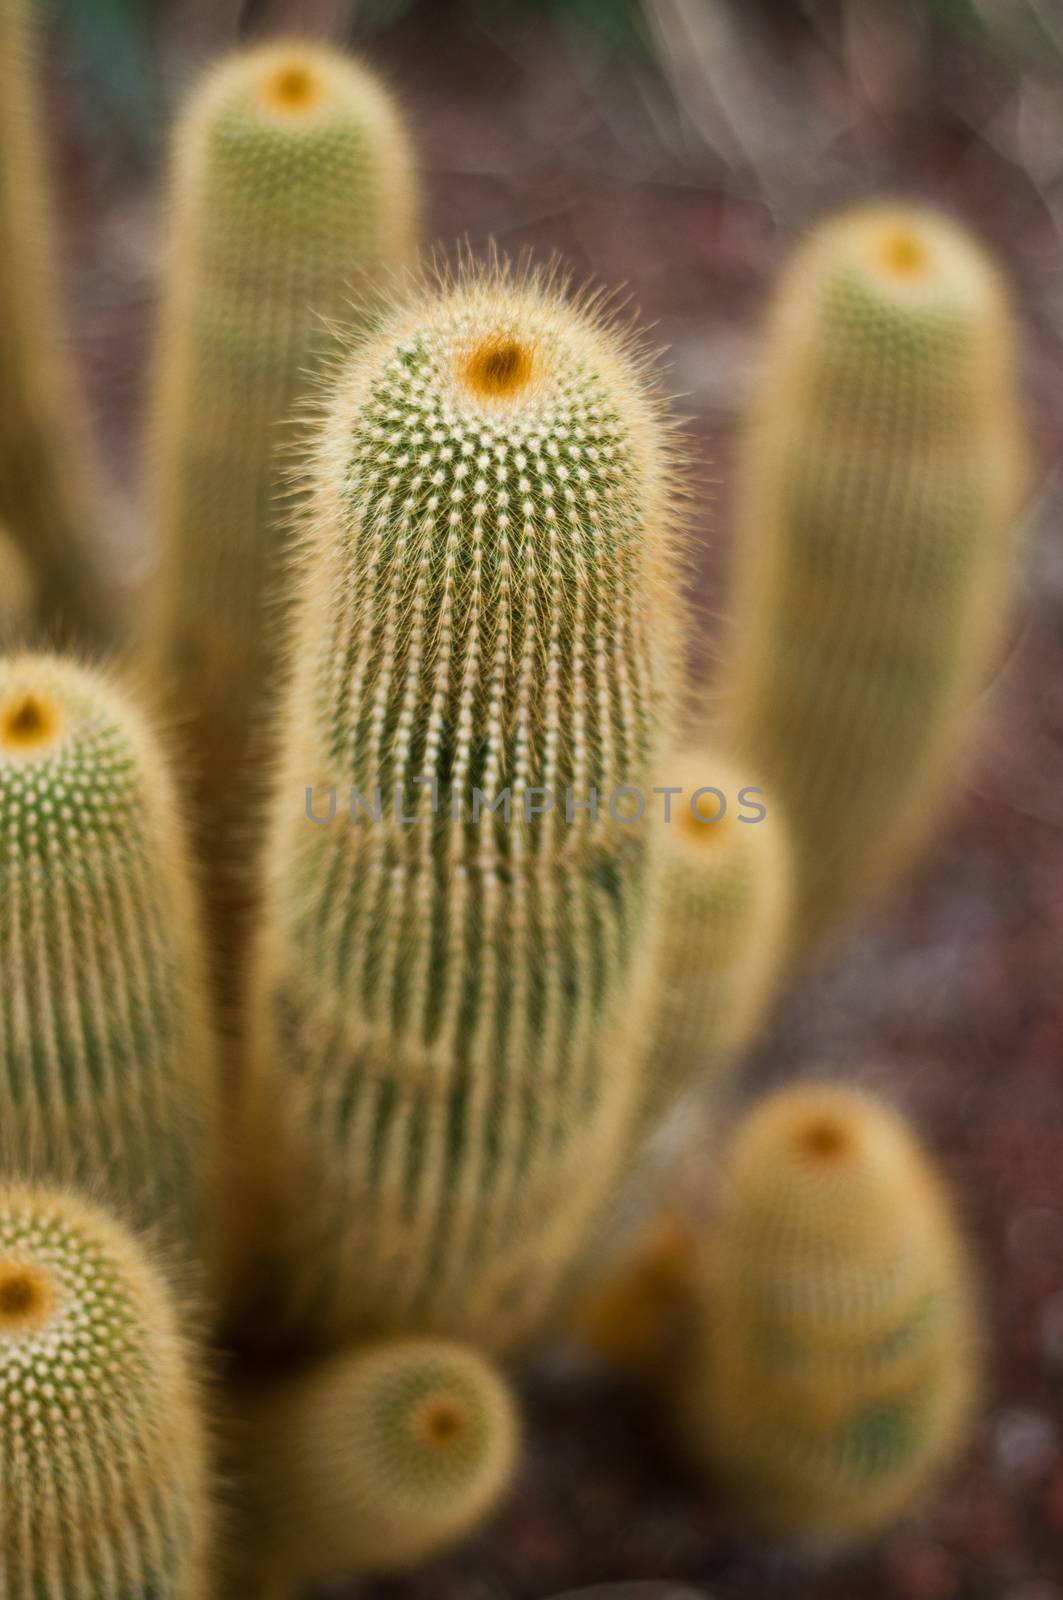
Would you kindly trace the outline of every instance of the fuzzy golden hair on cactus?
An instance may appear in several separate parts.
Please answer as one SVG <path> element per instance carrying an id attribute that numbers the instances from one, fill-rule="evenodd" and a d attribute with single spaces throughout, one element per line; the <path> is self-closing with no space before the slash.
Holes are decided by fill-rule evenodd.
<path id="1" fill-rule="evenodd" d="M 998 658 L 1016 567 L 1015 527 L 1027 476 L 1015 379 L 1012 324 L 1003 285 L 978 245 L 954 223 L 932 211 L 900 204 L 867 206 L 826 222 L 800 249 L 783 277 L 769 320 L 760 375 L 745 431 L 738 518 L 736 597 L 723 667 L 729 737 L 780 800 L 792 825 L 798 871 L 797 937 L 809 941 L 895 878 L 923 843 L 956 786 L 977 703 Z"/>
<path id="2" fill-rule="evenodd" d="M 272 1576 L 278 1596 L 300 1596 L 309 1582 L 369 1571 L 391 1571 L 416 1565 L 468 1536 L 491 1515 L 509 1488 L 516 1466 L 519 1432 L 517 1408 L 508 1384 L 482 1356 L 468 1347 L 437 1339 L 417 1338 L 355 1349 L 295 1378 L 244 1397 L 239 1433 L 246 1518 L 234 1558 Z"/>
<path id="3" fill-rule="evenodd" d="M 209 1532 L 205 1439 L 200 1396 L 169 1292 L 134 1238 L 101 1211 L 70 1194 L 25 1187 L 0 1190 L 0 1587 L 8 1600 L 206 1600 L 205 1563 Z"/>
<path id="4" fill-rule="evenodd" d="M 216 1134 L 214 1044 L 205 1015 L 203 965 L 196 913 L 170 784 L 152 734 L 126 700 L 99 673 L 48 656 L 24 655 L 0 661 L 0 1066 L 6 1160 L 21 1172 L 90 1187 L 128 1222 L 163 1227 L 171 1239 L 201 1244 Z"/>
<path id="5" fill-rule="evenodd" d="M 0 651 L 7 652 L 24 639 L 32 624 L 36 601 L 36 587 L 31 570 L 17 542 L 13 539 L 4 525 L 0 521 Z"/>
<path id="6" fill-rule="evenodd" d="M 211 867 L 211 899 L 245 892 L 282 661 L 291 496 L 286 483 L 302 428 L 298 415 L 344 329 L 347 337 L 367 323 L 380 287 L 413 260 L 418 205 L 412 155 L 404 122 L 390 95 L 368 69 L 324 46 L 281 41 L 240 51 L 211 69 L 191 97 L 174 133 L 171 250 L 156 363 L 150 477 L 161 549 L 147 608 L 144 650 L 151 672 L 187 735 L 196 838 Z"/>
<path id="7" fill-rule="evenodd" d="M 96 642 L 107 629 L 109 608 L 93 552 L 102 545 L 103 506 L 86 409 L 67 355 L 65 334 L 60 325 L 51 186 L 47 169 L 39 91 L 34 0 L 0 0 L 0 519 L 15 540 L 34 581 L 34 622 L 54 634 L 63 633 Z"/>
<path id="8" fill-rule="evenodd" d="M 812 1083 L 774 1094 L 755 1107 L 734 1138 L 727 1162 L 727 1200 L 708 1243 L 704 1307 L 690 1353 L 679 1410 L 690 1445 L 727 1481 L 753 1517 L 779 1533 L 833 1543 L 873 1533 L 905 1513 L 961 1446 L 977 1388 L 978 1353 L 969 1267 L 948 1200 L 929 1161 L 900 1115 L 865 1092 Z"/>
<path id="9" fill-rule="evenodd" d="M 652 1010 L 643 1117 L 652 1122 L 690 1089 L 715 1093 L 762 1021 L 780 977 L 789 941 L 792 900 L 792 869 L 788 827 L 774 798 L 752 781 L 740 765 L 705 743 L 678 750 L 664 765 L 659 788 L 668 792 L 654 818 L 664 862 L 657 987 Z"/>
<path id="10" fill-rule="evenodd" d="M 641 1005 L 657 867 L 644 830 L 629 828 L 610 811 L 622 785 L 648 790 L 675 715 L 678 608 L 669 434 L 647 369 L 630 339 L 589 302 L 569 299 L 552 279 L 493 266 L 424 288 L 340 374 L 316 443 L 310 476 L 311 575 L 297 627 L 294 684 L 284 713 L 256 977 L 250 1101 L 266 1119 L 250 1140 L 252 1165 L 264 1139 L 283 1153 L 275 1167 L 290 1199 L 277 1231 L 287 1251 L 292 1310 L 304 1325 L 338 1341 L 356 1330 L 431 1331 L 507 1346 L 537 1324 L 617 1175 L 638 1091 Z"/>

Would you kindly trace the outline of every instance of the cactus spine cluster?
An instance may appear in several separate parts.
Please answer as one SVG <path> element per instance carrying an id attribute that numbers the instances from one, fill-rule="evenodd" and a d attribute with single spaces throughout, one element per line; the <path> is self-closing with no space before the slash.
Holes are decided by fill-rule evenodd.
<path id="1" fill-rule="evenodd" d="M 802 937 L 813 937 L 890 878 L 928 834 L 946 797 L 975 701 L 990 675 L 1013 582 L 1015 524 L 1024 482 L 1008 310 L 995 270 L 960 229 L 931 211 L 874 205 L 830 221 L 812 236 L 785 273 L 770 320 L 762 374 L 747 428 L 739 515 L 737 589 L 730 655 L 724 664 L 733 738 L 780 799 L 793 826 L 799 871 L 797 924 Z"/>
<path id="2" fill-rule="evenodd" d="M 197 832 L 218 884 L 239 892 L 246 871 L 283 652 L 284 573 L 290 548 L 290 498 L 284 487 L 300 432 L 297 413 L 336 344 L 336 324 L 350 332 L 364 323 L 381 277 L 406 265 L 414 248 L 416 195 L 409 143 L 400 115 L 381 85 L 360 65 L 324 47 L 279 43 L 239 52 L 208 73 L 186 109 L 175 134 L 172 188 L 173 234 L 156 375 L 156 408 L 151 461 L 161 552 L 145 646 L 156 675 L 188 734 Z"/>
<path id="3" fill-rule="evenodd" d="M 977 1364 L 970 1278 L 951 1210 L 933 1169 L 900 1116 L 866 1093 L 827 1085 L 808 1085 L 778 1092 L 756 1107 L 736 1136 L 727 1165 L 729 1201 L 711 1239 L 706 1303 L 682 1401 L 684 1428 L 698 1452 L 712 1461 L 758 1520 L 792 1534 L 834 1541 L 873 1531 L 898 1516 L 958 1448 L 976 1385 Z"/>
<path id="4" fill-rule="evenodd" d="M 137 1225 L 160 1225 L 186 1243 L 200 1232 L 215 1139 L 213 1039 L 206 1020 L 197 922 L 168 779 L 151 735 L 133 709 L 97 673 L 51 657 L 29 655 L 0 660 L 0 1084 L 3 1096 L 3 1153 L 8 1169 L 86 1185 Z"/>
<path id="5" fill-rule="evenodd" d="M 197 1393 L 168 1293 L 133 1238 L 97 1209 L 64 1193 L 10 1187 L 0 1193 L 0 1391 L 4 1400 L 0 1435 L 0 1591 L 10 1600 L 206 1600 L 204 1565 L 208 1532 L 204 1441 Z"/>
<path id="6" fill-rule="evenodd" d="M 690 1087 L 714 1089 L 763 1018 L 785 957 L 791 907 L 791 862 L 787 827 L 773 798 L 743 777 L 742 768 L 705 745 L 690 747 L 670 758 L 663 772 L 671 797 L 658 816 L 663 866 L 658 986 L 652 1011 L 644 1116 L 651 1122 Z"/>
<path id="7" fill-rule="evenodd" d="M 283 718 L 284 759 L 275 800 L 254 1004 L 258 1103 L 277 1112 L 283 1160 L 292 1304 L 327 1338 L 360 1326 L 428 1330 L 508 1345 L 537 1321 L 617 1173 L 638 1084 L 637 1015 L 656 865 L 644 831 L 615 820 L 622 785 L 649 790 L 674 703 L 676 599 L 666 431 L 640 362 L 619 333 L 547 281 L 495 270 L 424 291 L 342 373 L 316 446 L 311 470 L 312 578 L 298 625 L 294 685 Z"/>
<path id="8" fill-rule="evenodd" d="M 509 1486 L 515 1465 L 519 1429 L 515 1403 L 507 1384 L 484 1358 L 465 1346 L 420 1337 L 357 1349 L 247 1401 L 242 1439 L 248 1521 L 236 1560 L 249 1561 L 253 1552 L 263 1571 L 280 1579 L 277 1592 L 294 1598 L 310 1582 L 365 1571 L 386 1571 L 415 1565 L 463 1536 L 488 1516 Z"/>
<path id="9" fill-rule="evenodd" d="M 72 630 L 83 638 L 97 638 L 106 623 L 106 609 L 92 549 L 102 544 L 103 505 L 92 459 L 88 421 L 74 375 L 70 369 L 59 324 L 51 196 L 44 154 L 31 0 L 0 0 L 0 514 L 35 578 L 35 619 L 52 632 Z"/>

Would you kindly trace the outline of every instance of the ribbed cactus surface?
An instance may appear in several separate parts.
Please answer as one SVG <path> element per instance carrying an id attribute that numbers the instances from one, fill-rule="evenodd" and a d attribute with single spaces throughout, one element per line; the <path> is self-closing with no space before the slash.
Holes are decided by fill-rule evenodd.
<path id="1" fill-rule="evenodd" d="M 961 1441 L 976 1382 L 977 1357 L 969 1271 L 950 1207 L 935 1173 L 903 1120 L 887 1106 L 860 1091 L 816 1084 L 780 1091 L 757 1106 L 736 1135 L 726 1167 L 728 1200 L 710 1243 L 706 1301 L 682 1403 L 684 1428 L 698 1452 L 712 1461 L 758 1520 L 781 1531 L 833 1541 L 875 1530 L 901 1514 L 948 1461 Z"/>
<path id="2" fill-rule="evenodd" d="M 315 386 L 342 326 L 348 338 L 363 326 L 382 281 L 407 264 L 415 245 L 416 197 L 409 140 L 399 112 L 377 79 L 362 66 L 325 47 L 280 42 L 239 52 L 212 69 L 195 90 L 175 131 L 171 202 L 172 239 L 155 376 L 155 413 L 150 462 L 161 553 L 148 612 L 145 649 L 189 739 L 197 834 L 212 865 L 211 892 L 244 874 L 253 840 L 288 609 L 284 581 L 292 505 L 286 485 L 301 429 L 296 415 Z"/>
<path id="3" fill-rule="evenodd" d="M 206 1600 L 204 1560 L 208 1534 L 204 1438 L 197 1393 L 168 1294 L 134 1239 L 98 1210 L 68 1195 L 29 1188 L 0 1191 L 0 1590 L 10 1600 Z"/>
<path id="4" fill-rule="evenodd" d="M 1009 313 L 999 277 L 976 244 L 946 218 L 918 208 L 875 205 L 834 219 L 813 233 L 785 273 L 769 320 L 761 374 L 746 429 L 739 511 L 736 600 L 722 688 L 730 703 L 730 734 L 783 804 L 792 825 L 799 869 L 797 935 L 811 937 L 890 878 L 921 844 L 955 787 L 975 703 L 991 677 L 1014 579 L 1014 529 L 1024 482 Z"/>
<path id="5" fill-rule="evenodd" d="M 543 1315 L 552 1289 L 616 1173 L 638 1083 L 637 1000 L 645 969 L 655 866 L 644 833 L 609 814 L 620 785 L 649 786 L 674 699 L 675 585 L 665 430 L 637 356 L 587 305 L 568 303 L 550 283 L 494 271 L 423 292 L 341 376 L 316 447 L 311 476 L 312 582 L 298 623 L 296 681 L 283 718 L 284 761 L 275 798 L 264 931 L 255 986 L 260 1102 L 278 1112 L 290 1209 L 293 1300 L 326 1335 L 362 1325 L 424 1328 L 505 1343 Z"/>
<path id="6" fill-rule="evenodd" d="M 69 361 L 60 320 L 51 192 L 45 150 L 33 0 L 0 0 L 0 515 L 36 578 L 35 619 L 54 635 L 58 630 L 96 639 L 106 622 L 106 606 L 95 561 L 105 514 L 91 452 L 88 420 Z"/>
<path id="7" fill-rule="evenodd" d="M 666 759 L 659 785 L 670 793 L 654 816 L 664 863 L 657 988 L 652 1009 L 644 1116 L 650 1121 L 694 1087 L 705 1093 L 718 1087 L 763 1018 L 785 960 L 792 903 L 792 867 L 788 828 L 777 802 L 738 763 L 705 744 L 693 744 Z"/>
<path id="8" fill-rule="evenodd" d="M 249 1521 L 241 1533 L 237 1561 L 256 1555 L 262 1570 L 280 1579 L 277 1593 L 298 1596 L 309 1581 L 366 1571 L 386 1571 L 413 1566 L 472 1532 L 495 1508 L 509 1486 L 515 1467 L 519 1427 L 514 1399 L 504 1379 L 476 1351 L 441 1340 L 411 1339 L 359 1349 L 249 1401 L 242 1435 Z"/>
<path id="9" fill-rule="evenodd" d="M 128 1221 L 164 1226 L 186 1243 L 201 1230 L 215 1137 L 213 1044 L 204 1015 L 202 962 L 191 892 L 169 783 L 152 736 L 133 709 L 99 674 L 58 659 L 29 655 L 0 661 L 0 1089 L 4 1167 L 88 1185 Z"/>

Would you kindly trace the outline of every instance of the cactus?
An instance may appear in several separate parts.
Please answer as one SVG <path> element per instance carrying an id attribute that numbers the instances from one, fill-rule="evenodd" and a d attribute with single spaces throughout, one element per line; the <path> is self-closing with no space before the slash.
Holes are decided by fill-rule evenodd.
<path id="1" fill-rule="evenodd" d="M 739 514 L 737 592 L 726 670 L 728 736 L 778 796 L 793 827 L 798 876 L 796 923 L 812 940 L 850 907 L 879 891 L 917 851 L 955 786 L 958 757 L 969 735 L 973 707 L 998 653 L 1015 560 L 1013 533 L 1025 479 L 1013 366 L 1011 325 L 1002 285 L 976 245 L 944 217 L 914 207 L 876 205 L 840 217 L 818 230 L 794 259 L 779 291 L 767 334 L 764 368 L 746 431 Z"/>
<path id="2" fill-rule="evenodd" d="M 7 1600 L 199 1600 L 206 1595 L 204 1564 L 208 1533 L 204 1437 L 198 1395 L 169 1294 L 135 1240 L 102 1212 L 69 1194 L 16 1187 L 0 1192 L 0 1390 L 3 1396 L 0 1454 L 3 1512 L 0 1518 L 0 1587 Z"/>
<path id="3" fill-rule="evenodd" d="M 744 781 L 741 769 L 708 747 L 690 747 L 669 760 L 664 772 L 671 793 L 659 815 L 663 868 L 661 945 L 658 957 L 658 988 L 653 1006 L 644 1116 L 651 1123 L 689 1087 L 717 1091 L 726 1072 L 763 1018 L 779 975 L 788 941 L 792 883 L 788 830 L 774 800 L 758 787 Z"/>
<path id="4" fill-rule="evenodd" d="M 269 755 L 270 710 L 282 672 L 283 577 L 291 507 L 282 489 L 301 430 L 295 416 L 336 344 L 336 323 L 350 331 L 365 324 L 381 277 L 406 265 L 414 249 L 416 197 L 410 149 L 402 120 L 384 89 L 366 69 L 323 46 L 275 43 L 239 52 L 209 72 L 185 111 L 174 140 L 171 259 L 157 363 L 151 467 L 162 553 L 147 611 L 145 658 L 188 734 L 194 827 L 213 874 L 208 887 L 226 938 L 227 899 L 242 898 L 256 834 L 261 770 Z"/>
<path id="5" fill-rule="evenodd" d="M 212 1164 L 215 1081 L 214 1047 L 203 1009 L 202 959 L 170 787 L 153 740 L 132 708 L 96 673 L 50 657 L 29 655 L 0 661 L 0 1062 L 5 1140 L 21 1174 L 92 1186 L 124 1219 L 143 1226 L 163 1224 L 172 1238 L 198 1237 Z"/>
<path id="6" fill-rule="evenodd" d="M 45 166 L 31 0 L 0 0 L 0 465 L 0 514 L 35 578 L 35 621 L 53 633 L 72 630 L 83 639 L 97 641 L 109 626 L 109 606 L 93 556 L 105 519 L 84 406 L 68 361 L 58 316 L 51 194 Z"/>
<path id="7" fill-rule="evenodd" d="M 665 1208 L 654 1215 L 578 1299 L 572 1326 L 576 1341 L 604 1368 L 657 1389 L 685 1346 L 690 1309 L 698 1291 L 699 1254 L 697 1237 L 685 1216 L 675 1209 Z"/>
<path id="8" fill-rule="evenodd" d="M 278 1593 L 300 1594 L 311 1581 L 413 1566 L 470 1533 L 489 1516 L 508 1489 L 517 1457 L 518 1423 L 515 1402 L 506 1383 L 486 1360 L 470 1348 L 422 1337 L 357 1349 L 245 1399 L 241 1439 L 246 1518 L 235 1554 L 237 1562 L 253 1561 L 278 1581 Z"/>
<path id="9" fill-rule="evenodd" d="M 628 340 L 583 304 L 568 304 L 553 282 L 496 267 L 423 291 L 342 374 L 313 455 L 311 501 L 313 560 L 298 635 L 268 855 L 268 884 L 254 986 L 251 1106 L 267 1119 L 248 1138 L 254 1163 L 265 1139 L 287 1152 L 277 1166 L 290 1196 L 288 1281 L 295 1318 L 337 1340 L 357 1328 L 445 1333 L 507 1346 L 537 1323 L 610 1187 L 625 1147 L 638 1081 L 638 1021 L 656 874 L 644 831 L 625 822 L 621 785 L 648 786 L 673 718 L 677 611 L 667 428 Z M 327 785 L 337 786 L 337 816 L 316 826 L 304 808 L 328 815 Z"/>
<path id="10" fill-rule="evenodd" d="M 36 604 L 36 591 L 33 577 L 23 553 L 4 525 L 0 522 L 0 652 L 10 651 L 23 637 L 30 627 Z"/>
<path id="11" fill-rule="evenodd" d="M 698 1452 L 710 1459 L 756 1518 L 780 1531 L 833 1542 L 876 1530 L 902 1513 L 955 1452 L 976 1390 L 977 1357 L 969 1270 L 948 1202 L 932 1167 L 899 1115 L 864 1092 L 827 1085 L 800 1085 L 773 1095 L 756 1107 L 736 1136 L 726 1164 L 730 1200 L 712 1237 L 705 1300 L 680 1405 L 685 1431 Z"/>

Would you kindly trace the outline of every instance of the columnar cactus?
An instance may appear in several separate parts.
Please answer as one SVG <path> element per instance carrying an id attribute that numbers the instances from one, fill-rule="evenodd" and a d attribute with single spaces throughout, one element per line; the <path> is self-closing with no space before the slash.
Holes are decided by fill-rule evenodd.
<path id="1" fill-rule="evenodd" d="M 204 1437 L 199 1398 L 168 1293 L 135 1240 L 108 1217 L 72 1195 L 9 1187 L 0 1193 L 0 1587 L 7 1600 L 202 1600 L 208 1527 Z"/>
<path id="2" fill-rule="evenodd" d="M 35 584 L 28 564 L 17 542 L 12 538 L 4 524 L 0 522 L 0 651 L 8 651 L 23 638 L 31 625 L 35 604 Z"/>
<path id="3" fill-rule="evenodd" d="M 656 818 L 664 860 L 658 987 L 653 1005 L 644 1115 L 651 1120 L 691 1087 L 715 1088 L 763 1018 L 783 962 L 789 934 L 792 882 L 788 829 L 777 805 L 737 764 L 705 745 L 680 751 L 666 762 L 660 786 L 669 792 Z"/>
<path id="4" fill-rule="evenodd" d="M 284 573 L 292 498 L 285 488 L 301 427 L 296 416 L 335 346 L 339 324 L 349 333 L 365 324 L 382 279 L 406 265 L 414 250 L 416 194 L 409 140 L 392 98 L 367 70 L 325 47 L 275 42 L 233 55 L 208 74 L 183 114 L 174 139 L 171 255 L 156 368 L 156 411 L 150 463 L 162 552 L 148 609 L 145 651 L 188 736 L 198 837 L 212 865 L 211 893 L 241 889 L 251 847 L 272 703 L 282 658 Z"/>
<path id="5" fill-rule="evenodd" d="M 476 1351 L 438 1339 L 410 1339 L 358 1349 L 247 1400 L 240 1434 L 247 1521 L 238 1531 L 237 1564 L 248 1562 L 274 1577 L 280 1594 L 300 1595 L 311 1581 L 413 1566 L 472 1532 L 494 1509 L 509 1487 L 515 1466 L 519 1428 L 514 1398 L 501 1376 Z"/>
<path id="6" fill-rule="evenodd" d="M 737 547 L 737 595 L 723 688 L 730 700 L 730 736 L 779 798 L 793 826 L 799 871 L 798 929 L 809 938 L 886 882 L 920 845 L 956 783 L 957 761 L 998 652 L 1015 563 L 1014 529 L 1024 482 L 1009 311 L 996 272 L 970 238 L 942 216 L 913 207 L 874 205 L 830 221 L 802 247 L 784 278 L 769 323 L 762 373 L 746 430 Z"/>
<path id="7" fill-rule="evenodd" d="M 37 620 L 53 632 L 72 629 L 82 637 L 98 638 L 107 623 L 107 606 L 92 552 L 103 523 L 102 503 L 90 446 L 88 419 L 69 364 L 59 323 L 50 183 L 46 169 L 31 0 L 0 0 L 0 512 L 37 580 Z"/>
<path id="8" fill-rule="evenodd" d="M 170 787 L 153 739 L 131 707 L 97 674 L 65 661 L 30 655 L 0 661 L 0 1083 L 6 1168 L 90 1186 L 125 1219 L 141 1225 L 164 1224 L 171 1238 L 198 1236 L 212 1163 L 215 1081 L 213 1043 L 204 1014 L 202 961 L 189 882 Z"/>
<path id="9" fill-rule="evenodd" d="M 675 696 L 676 585 L 665 427 L 637 357 L 588 305 L 568 304 L 551 283 L 493 269 L 423 293 L 342 373 L 315 450 L 311 475 L 312 545 L 268 856 L 269 879 L 255 987 L 254 1097 L 280 1124 L 255 1136 L 287 1150 L 277 1167 L 289 1194 L 289 1286 L 305 1320 L 332 1338 L 358 1327 L 431 1329 L 506 1345 L 536 1322 L 610 1186 L 623 1152 L 638 1084 L 638 1012 L 655 876 L 646 831 L 629 825 L 625 784 L 648 793 Z"/>
<path id="10" fill-rule="evenodd" d="M 865 1093 L 826 1085 L 801 1086 L 773 1095 L 755 1109 L 736 1137 L 727 1162 L 729 1200 L 712 1238 L 705 1306 L 682 1400 L 682 1419 L 693 1446 L 716 1466 L 758 1520 L 785 1532 L 832 1541 L 871 1531 L 896 1518 L 949 1460 L 962 1436 L 976 1384 L 977 1363 L 969 1272 L 950 1208 L 936 1175 L 900 1116 Z"/>

